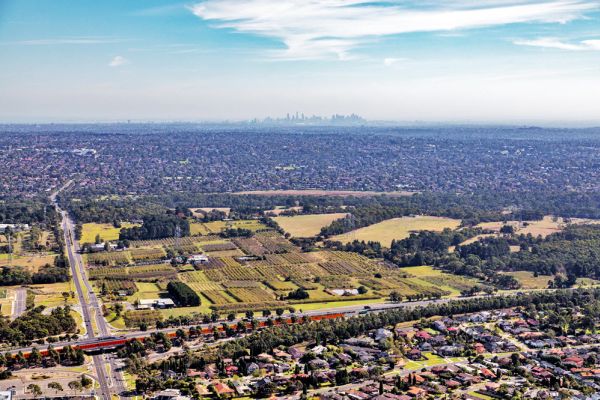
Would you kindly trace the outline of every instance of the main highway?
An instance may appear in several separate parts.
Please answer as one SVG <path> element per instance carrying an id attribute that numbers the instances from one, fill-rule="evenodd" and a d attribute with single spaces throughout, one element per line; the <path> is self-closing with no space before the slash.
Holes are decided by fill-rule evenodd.
<path id="1" fill-rule="evenodd" d="M 102 314 L 101 308 L 97 298 L 87 278 L 78 243 L 75 239 L 74 223 L 66 211 L 60 208 L 56 198 L 59 192 L 68 186 L 70 182 L 49 196 L 62 218 L 61 226 L 64 234 L 64 239 L 72 275 L 84 321 L 87 337 L 84 341 L 93 341 L 97 339 L 92 318 L 99 329 L 99 338 L 109 336 L 110 332 L 108 325 Z M 113 394 L 120 394 L 124 392 L 123 379 L 112 356 L 107 360 L 110 367 L 112 379 L 108 376 L 106 367 L 107 361 L 104 354 L 97 354 L 92 356 L 100 391 L 98 396 L 105 400 L 111 400 Z"/>

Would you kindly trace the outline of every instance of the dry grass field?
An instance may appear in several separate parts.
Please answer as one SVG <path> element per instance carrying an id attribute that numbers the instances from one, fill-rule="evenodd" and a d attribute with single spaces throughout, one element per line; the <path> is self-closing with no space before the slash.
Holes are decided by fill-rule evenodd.
<path id="1" fill-rule="evenodd" d="M 396 218 L 388 220 L 349 232 L 345 234 L 333 236 L 331 240 L 339 241 L 345 243 L 355 240 L 374 241 L 378 241 L 384 246 L 390 246 L 392 240 L 404 239 L 409 236 L 411 232 L 422 231 L 426 230 L 433 231 L 441 231 L 446 228 L 456 229 L 460 224 L 460 220 L 441 217 L 427 216 L 408 217 Z"/>
<path id="2" fill-rule="evenodd" d="M 506 224 L 513 226 L 517 234 L 530 234 L 535 237 L 540 236 L 545 237 L 549 235 L 563 230 L 567 224 L 563 218 L 550 216 L 545 216 L 541 221 L 524 221 L 520 224 L 519 221 L 508 221 Z M 497 233 L 504 224 L 503 222 L 489 222 L 487 223 L 482 223 L 477 226 Z M 600 220 L 574 218 L 568 221 L 573 224 L 596 224 L 600 223 Z"/>
<path id="3" fill-rule="evenodd" d="M 343 213 L 332 213 L 330 214 L 298 215 L 296 216 L 282 216 L 273 218 L 280 226 L 286 232 L 290 233 L 292 237 L 309 237 L 318 235 L 323 227 L 330 225 L 336 219 L 344 218 L 347 214 Z"/>
<path id="4" fill-rule="evenodd" d="M 119 239 L 120 228 L 115 228 L 112 224 L 104 223 L 87 223 L 82 225 L 82 236 L 79 243 L 94 243 L 97 235 L 100 235 L 101 239 L 105 241 L 111 241 Z M 136 225 L 129 223 L 122 223 L 122 228 L 129 228 Z"/>
<path id="5" fill-rule="evenodd" d="M 538 275 L 536 278 L 533 273 L 529 271 L 515 271 L 505 273 L 512 276 L 519 281 L 523 289 L 543 289 L 548 288 L 548 282 L 553 280 L 553 276 L 547 275 Z"/>
<path id="6" fill-rule="evenodd" d="M 533 273 L 529 271 L 515 271 L 505 273 L 514 277 L 521 283 L 523 289 L 544 289 L 548 288 L 548 282 L 554 279 L 554 277 L 549 275 L 538 275 L 536 278 Z M 597 286 L 600 282 L 593 279 L 587 278 L 578 278 L 575 286 L 577 287 L 581 286 L 586 287 Z"/>
<path id="7" fill-rule="evenodd" d="M 299 212 L 297 213 L 302 212 L 303 208 L 302 206 L 288 207 L 280 206 L 278 206 L 273 209 L 269 210 L 265 210 L 265 214 L 267 215 L 271 215 L 278 216 L 282 213 L 288 211 Z"/>
<path id="8" fill-rule="evenodd" d="M 56 254 L 45 255 L 41 254 L 42 255 L 14 255 L 12 261 L 12 266 L 17 266 L 25 268 L 32 272 L 37 272 L 39 268 L 44 266 L 47 264 L 53 265 Z M 9 254 L 0 254 L 0 263 L 8 265 Z"/>

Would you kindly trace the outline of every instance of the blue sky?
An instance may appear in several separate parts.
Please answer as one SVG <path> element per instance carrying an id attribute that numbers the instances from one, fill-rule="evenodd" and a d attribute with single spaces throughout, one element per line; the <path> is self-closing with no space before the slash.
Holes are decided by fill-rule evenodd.
<path id="1" fill-rule="evenodd" d="M 600 1 L 582 0 L 424 0 L 420 1 L 300 0 L 193 0 L 189 2 L 131 0 L 75 1 L 51 0 L 0 0 L 0 120 L 9 122 L 62 121 L 175 120 L 233 120 L 282 115 L 298 111 L 308 114 L 358 113 L 370 119 L 406 121 L 534 123 L 600 123 Z"/>

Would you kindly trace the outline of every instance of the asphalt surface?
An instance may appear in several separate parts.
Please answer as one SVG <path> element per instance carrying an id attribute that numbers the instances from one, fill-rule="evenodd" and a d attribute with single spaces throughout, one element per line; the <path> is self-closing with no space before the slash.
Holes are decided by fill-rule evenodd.
<path id="1" fill-rule="evenodd" d="M 99 312 L 98 302 L 86 277 L 81 256 L 78 252 L 80 248 L 74 238 L 74 226 L 72 221 L 66 212 L 60 209 L 56 200 L 57 191 L 51 197 L 57 210 L 62 216 L 62 228 L 73 279 L 84 319 L 84 324 L 86 328 L 86 334 L 87 338 L 92 339 L 96 338 L 92 323 L 91 316 L 92 312 L 96 313 L 96 321 L 101 334 L 106 331 L 105 320 Z M 111 390 L 108 384 L 108 379 L 103 355 L 95 355 L 92 357 L 100 389 L 98 396 L 104 400 L 111 400 Z M 83 287 L 84 285 L 88 291 L 89 303 L 86 299 Z"/>
<path id="2" fill-rule="evenodd" d="M 13 314 L 13 318 L 16 318 L 23 314 L 26 310 L 26 305 L 27 289 L 25 288 L 17 288 L 15 292 L 15 300 Z"/>

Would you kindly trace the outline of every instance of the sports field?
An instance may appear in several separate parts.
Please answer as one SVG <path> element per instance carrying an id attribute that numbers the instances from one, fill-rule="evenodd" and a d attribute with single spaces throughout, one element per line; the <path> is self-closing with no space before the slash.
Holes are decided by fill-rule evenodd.
<path id="1" fill-rule="evenodd" d="M 281 216 L 273 218 L 285 232 L 289 233 L 293 237 L 309 237 L 318 235 L 323 227 L 330 225 L 334 220 L 343 218 L 347 215 L 344 213 L 333 213 L 329 214 L 317 214 L 288 216 Z"/>
<path id="2" fill-rule="evenodd" d="M 393 239 L 403 239 L 409 236 L 411 232 L 424 231 L 424 230 L 435 231 L 441 231 L 446 228 L 456 229 L 460 224 L 460 220 L 442 217 L 426 216 L 416 216 L 412 217 L 404 217 L 391 219 L 343 234 L 334 236 L 330 240 L 339 241 L 345 243 L 352 242 L 353 240 L 368 241 L 375 241 L 379 242 L 384 246 L 390 246 Z"/>

